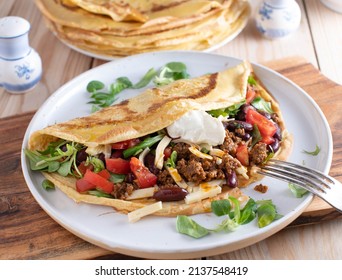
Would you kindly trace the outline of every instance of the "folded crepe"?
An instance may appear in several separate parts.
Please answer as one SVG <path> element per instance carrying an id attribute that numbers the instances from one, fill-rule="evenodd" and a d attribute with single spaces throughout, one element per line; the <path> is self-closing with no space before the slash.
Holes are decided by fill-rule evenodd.
<path id="1" fill-rule="evenodd" d="M 173 170 L 165 167 L 166 160 L 162 160 L 162 164 L 159 172 L 169 177 L 167 185 L 172 181 L 173 187 L 188 187 L 189 195 L 198 190 L 204 193 L 213 188 L 219 187 L 220 191 L 211 196 L 196 200 L 189 200 L 186 204 L 186 198 L 178 201 L 171 201 L 163 202 L 163 207 L 154 213 L 155 215 L 172 216 L 181 214 L 188 215 L 206 212 L 210 211 L 210 204 L 213 199 L 222 199 L 232 195 L 242 201 L 248 198 L 242 193 L 241 188 L 261 178 L 254 170 L 256 163 L 247 166 L 242 164 L 236 156 L 236 151 L 231 152 L 225 148 L 225 143 L 206 145 L 202 146 L 197 143 L 191 143 L 187 140 L 182 141 L 182 137 L 172 137 L 167 129 L 176 123 L 182 121 L 193 112 L 211 113 L 234 107 L 241 108 L 246 101 L 246 93 L 251 90 L 255 91 L 257 96 L 270 104 L 276 118 L 270 122 L 275 123 L 280 130 L 279 145 L 273 156 L 285 160 L 291 149 L 291 139 L 286 130 L 278 104 L 274 99 L 262 86 L 252 73 L 251 64 L 244 62 L 221 72 L 204 75 L 196 78 L 179 80 L 168 85 L 156 88 L 151 88 L 133 98 L 103 109 L 88 116 L 49 126 L 33 133 L 29 138 L 28 149 L 32 151 L 44 151 L 50 143 L 62 139 L 81 144 L 95 155 L 109 147 L 114 147 L 118 143 L 133 139 L 142 139 L 147 136 L 162 132 L 169 140 L 161 151 L 172 149 L 180 143 L 185 146 L 187 161 L 178 156 Z M 45 172 L 42 174 L 75 201 L 110 206 L 121 212 L 129 212 L 157 202 L 154 196 L 131 200 L 125 199 L 132 194 L 117 198 L 98 197 L 85 192 L 81 193 L 76 190 L 76 183 L 79 178 L 72 176 L 62 176 L 56 172 Z M 212 177 L 201 180 L 194 174 L 189 175 L 186 167 L 192 164 L 199 165 L 211 164 L 211 171 L 216 168 L 222 177 Z M 227 185 L 227 171 L 222 166 L 223 162 L 229 162 L 234 165 L 238 180 L 238 184 L 233 187 Z M 224 138 L 228 148 L 229 141 L 236 141 L 252 149 L 251 140 L 243 140 L 239 136 L 233 135 L 226 128 Z M 221 116 L 220 124 L 225 128 L 230 120 Z M 133 193 L 140 188 L 135 177 L 133 181 L 134 188 Z M 159 178 L 154 188 L 154 193 L 164 186 L 158 186 Z M 209 148 L 209 153 L 200 152 L 201 147 Z M 264 152 L 264 156 L 270 156 L 270 152 Z M 268 146 L 258 140 L 264 148 Z M 154 156 L 158 157 L 158 146 Z M 249 81 L 254 76 L 252 86 Z M 243 133 L 240 128 L 237 135 Z M 196 128 L 190 127 L 190 132 Z M 196 179 L 190 180 L 191 175 Z"/>

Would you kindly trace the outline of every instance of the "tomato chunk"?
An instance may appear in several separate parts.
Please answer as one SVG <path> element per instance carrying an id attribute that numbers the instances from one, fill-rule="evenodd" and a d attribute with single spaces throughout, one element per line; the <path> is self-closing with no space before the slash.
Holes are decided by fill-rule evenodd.
<path id="1" fill-rule="evenodd" d="M 131 170 L 137 179 L 138 186 L 141 188 L 145 188 L 154 186 L 157 182 L 157 176 L 150 172 L 148 168 L 143 165 L 141 161 L 135 157 L 132 157 L 130 161 L 130 166 Z"/>
<path id="2" fill-rule="evenodd" d="M 119 142 L 112 144 L 112 148 L 114 149 L 123 150 L 134 146 L 138 144 L 139 142 L 140 144 L 140 140 L 137 138 L 133 139 L 132 139 Z"/>
<path id="3" fill-rule="evenodd" d="M 253 101 L 256 96 L 256 93 L 254 89 L 252 88 L 254 87 L 248 86 L 246 96 L 246 103 L 249 104 Z"/>
<path id="4" fill-rule="evenodd" d="M 239 145 L 238 146 L 236 150 L 236 155 L 237 159 L 241 162 L 242 165 L 247 166 L 249 165 L 249 157 L 247 145 L 241 145 L 243 144 Z"/>
<path id="5" fill-rule="evenodd" d="M 103 170 L 97 173 L 99 175 L 107 180 L 110 178 L 110 174 L 108 170 L 104 169 Z"/>
<path id="6" fill-rule="evenodd" d="M 275 124 L 270 120 L 256 111 L 252 109 L 249 109 L 246 114 L 246 121 L 249 123 L 253 125 L 255 124 L 258 128 L 262 137 L 266 144 L 268 144 L 265 142 L 270 142 L 271 139 L 277 130 L 277 128 Z"/>
<path id="7" fill-rule="evenodd" d="M 131 169 L 130 168 L 130 162 L 121 158 L 109 158 L 107 159 L 106 160 L 106 168 L 111 172 L 117 174 L 126 174 L 130 173 Z"/>
<path id="8" fill-rule="evenodd" d="M 83 178 L 76 180 L 76 190 L 81 193 L 84 192 L 95 189 L 96 187 L 95 185 L 89 182 Z"/>
<path id="9" fill-rule="evenodd" d="M 94 170 L 94 166 L 91 164 L 86 164 L 85 160 L 84 162 L 83 160 L 78 166 L 78 168 L 82 175 L 84 175 L 85 174 L 87 169 L 90 169 L 92 171 Z"/>
<path id="10" fill-rule="evenodd" d="M 114 184 L 106 179 L 100 175 L 96 173 L 91 171 L 88 169 L 85 174 L 83 179 L 96 186 L 96 187 L 109 194 L 114 190 Z"/>
<path id="11" fill-rule="evenodd" d="M 165 147 L 164 154 L 164 160 L 168 159 L 171 155 L 172 151 L 172 148 L 171 147 L 167 147 L 166 149 Z"/>

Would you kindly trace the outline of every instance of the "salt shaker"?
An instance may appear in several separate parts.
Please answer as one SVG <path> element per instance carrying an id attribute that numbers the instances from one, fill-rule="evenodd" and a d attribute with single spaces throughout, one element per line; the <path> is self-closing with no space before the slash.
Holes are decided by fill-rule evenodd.
<path id="1" fill-rule="evenodd" d="M 266 37 L 270 39 L 275 39 L 284 37 L 292 33 L 297 30 L 300 24 L 301 18 L 301 11 L 299 6 L 295 0 L 262 0 L 260 5 L 255 17 L 256 22 L 256 26 L 260 33 Z"/>
<path id="2" fill-rule="evenodd" d="M 8 92 L 15 93 L 22 93 L 30 90 L 40 81 L 42 73 L 42 64 L 41 59 L 37 52 L 29 46 L 29 40 L 28 36 L 30 28 L 30 23 L 26 20 L 20 17 L 12 16 L 0 18 L 0 87 L 4 87 Z"/>

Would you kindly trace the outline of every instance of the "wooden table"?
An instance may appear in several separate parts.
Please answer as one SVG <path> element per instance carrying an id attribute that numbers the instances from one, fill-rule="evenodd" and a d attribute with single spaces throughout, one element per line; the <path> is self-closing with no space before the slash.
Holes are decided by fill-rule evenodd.
<path id="1" fill-rule="evenodd" d="M 41 55 L 44 71 L 42 81 L 34 90 L 22 95 L 12 95 L 0 88 L 0 259 L 126 259 L 131 257 L 110 252 L 86 242 L 73 235 L 54 222 L 38 205 L 30 193 L 21 174 L 20 159 L 20 150 L 23 134 L 33 114 L 54 91 L 66 82 L 81 73 L 105 62 L 100 60 L 87 57 L 68 48 L 57 40 L 45 26 L 41 16 L 32 0 L 21 1 L 17 0 L 9 0 L 0 2 L 0 17 L 14 15 L 26 18 L 31 22 L 30 43 Z M 216 53 L 237 57 L 264 64 L 280 72 L 301 86 L 314 98 L 325 114 L 332 129 L 334 141 L 334 154 L 330 174 L 342 181 L 342 139 L 341 130 L 342 88 L 337 84 L 342 84 L 342 33 L 337 30 L 337 26 L 342 26 L 342 15 L 329 10 L 317 0 L 298 0 L 303 14 L 299 30 L 291 36 L 280 40 L 272 41 L 262 38 L 256 30 L 252 17 L 247 27 L 235 40 L 217 50 Z M 251 246 L 232 252 L 206 258 L 209 259 L 342 259 L 342 244 L 339 240 L 342 227 L 341 215 L 319 199 L 315 199 L 302 215 L 289 226 L 269 238 Z M 259 1 L 251 1 L 254 11 Z M 319 71 L 331 80 L 327 80 Z"/>

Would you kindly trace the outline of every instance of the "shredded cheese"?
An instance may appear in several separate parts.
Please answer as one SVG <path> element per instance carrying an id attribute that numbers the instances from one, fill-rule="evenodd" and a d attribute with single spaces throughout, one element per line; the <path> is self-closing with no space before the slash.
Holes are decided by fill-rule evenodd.
<path id="1" fill-rule="evenodd" d="M 144 165 L 144 159 L 149 152 L 150 151 L 149 147 L 147 147 L 143 150 L 144 151 L 140 153 L 139 157 L 139 161 Z"/>
<path id="2" fill-rule="evenodd" d="M 162 209 L 162 203 L 163 202 L 159 201 L 155 203 L 154 203 L 128 213 L 128 219 L 130 223 L 136 222 L 142 218 L 149 215 L 154 213 Z"/>
<path id="3" fill-rule="evenodd" d="M 134 190 L 131 195 L 127 196 L 126 199 L 127 200 L 131 200 L 145 198 L 152 197 L 155 191 L 155 187 L 149 187 L 151 188 L 146 188 Z"/>
<path id="4" fill-rule="evenodd" d="M 221 158 L 226 154 L 223 150 L 215 148 L 214 148 L 212 149 L 211 149 L 209 153 L 210 153 L 210 155 L 219 157 L 220 158 Z"/>
<path id="5" fill-rule="evenodd" d="M 236 162 L 238 163 L 238 167 L 236 168 L 236 172 L 241 175 L 246 179 L 249 179 L 249 177 L 247 173 L 248 172 L 247 168 L 240 163 L 240 161 L 228 154 L 228 156 Z"/>
<path id="6" fill-rule="evenodd" d="M 161 141 L 159 143 L 156 149 L 155 162 L 154 162 L 156 167 L 159 169 L 161 169 L 163 168 L 164 156 L 164 151 L 165 149 L 171 141 L 172 139 L 166 135 L 165 135 Z"/>
<path id="7" fill-rule="evenodd" d="M 185 197 L 185 203 L 188 204 L 189 204 L 200 201 L 207 198 L 213 197 L 222 192 L 222 188 L 220 186 L 216 186 L 208 188 L 207 187 L 203 188 L 200 187 L 198 191 L 190 193 Z"/>
<path id="8" fill-rule="evenodd" d="M 189 147 L 190 152 L 197 156 L 198 157 L 205 159 L 207 159 L 212 160 L 213 158 L 212 156 L 207 154 L 203 153 L 197 149 L 193 146 Z"/>
<path id="9" fill-rule="evenodd" d="M 86 149 L 86 153 L 93 156 L 98 154 L 103 153 L 105 156 L 105 158 L 110 158 L 111 154 L 111 145 L 107 144 L 105 145 L 90 146 Z"/>
<path id="10" fill-rule="evenodd" d="M 173 179 L 179 187 L 186 189 L 188 188 L 188 185 L 186 183 L 180 175 L 177 169 L 172 167 L 166 167 L 166 168 Z"/>

